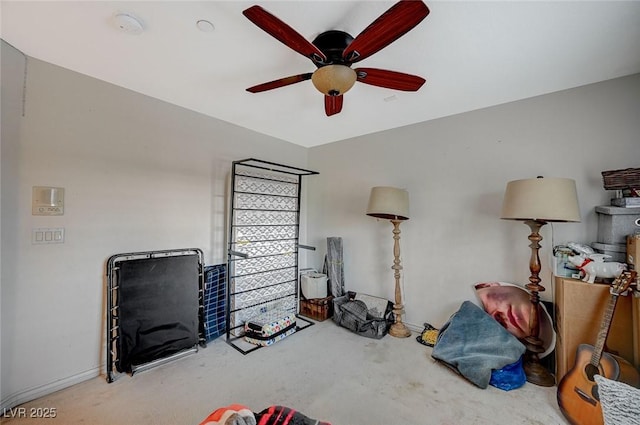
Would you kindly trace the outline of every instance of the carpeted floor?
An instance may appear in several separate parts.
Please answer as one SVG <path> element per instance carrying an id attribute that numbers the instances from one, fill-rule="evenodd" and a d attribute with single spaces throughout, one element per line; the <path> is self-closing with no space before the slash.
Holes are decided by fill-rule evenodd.
<path id="1" fill-rule="evenodd" d="M 5 418 L 0 422 L 13 425 L 33 424 L 142 425 L 196 425 L 215 409 L 233 403 L 240 403 L 257 412 L 271 405 L 278 404 L 294 408 L 311 417 L 328 421 L 335 425 L 419 425 L 434 424 L 451 425 L 472 424 L 477 425 L 566 424 L 556 404 L 556 387 L 544 388 L 528 383 L 516 390 L 504 391 L 495 388 L 479 389 L 431 358 L 431 349 L 416 342 L 414 336 L 402 340 L 387 336 L 380 340 L 362 338 L 328 321 L 318 323 L 271 346 L 243 356 L 220 337 L 195 354 L 133 376 L 119 375 L 115 382 L 108 384 L 102 376 L 22 405 L 28 413 L 31 408 L 56 408 L 56 419 Z"/>

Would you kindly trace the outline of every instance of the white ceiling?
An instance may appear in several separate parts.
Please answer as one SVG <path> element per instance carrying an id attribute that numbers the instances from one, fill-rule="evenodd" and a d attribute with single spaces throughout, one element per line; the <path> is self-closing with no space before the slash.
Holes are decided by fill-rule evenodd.
<path id="1" fill-rule="evenodd" d="M 271 37 L 242 15 L 243 10 L 257 3 L 310 40 L 323 31 L 336 28 L 355 36 L 396 2 L 392 1 L 101 1 L 1 1 L 1 37 L 25 54 L 252 130 L 309 147 L 640 72 L 640 1 L 426 1 L 431 13 L 414 29 L 379 52 L 360 62 L 356 66 L 388 69 L 421 76 L 428 81 L 418 92 L 408 93 L 357 83 L 344 97 L 343 112 L 328 118 L 324 112 L 323 95 L 308 81 L 254 95 L 245 91 L 247 87 L 284 77 L 316 70 L 312 62 Z M 129 12 L 142 19 L 145 30 L 138 36 L 121 31 L 112 19 L 117 12 Z M 204 18 L 216 27 L 213 32 L 201 32 L 195 23 Z"/>

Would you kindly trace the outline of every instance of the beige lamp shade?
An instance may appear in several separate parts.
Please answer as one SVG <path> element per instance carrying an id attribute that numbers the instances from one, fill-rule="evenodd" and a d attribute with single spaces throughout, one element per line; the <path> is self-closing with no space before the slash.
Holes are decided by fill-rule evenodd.
<path id="1" fill-rule="evenodd" d="M 511 181 L 507 184 L 502 209 L 501 219 L 524 220 L 536 220 L 548 222 L 580 222 L 580 215 L 575 180 L 564 178 L 545 178 L 539 177 L 535 178 Z"/>
<path id="2" fill-rule="evenodd" d="M 346 65 L 335 64 L 333 65 L 327 65 L 318 69 L 313 73 L 311 78 L 313 83 L 317 90 L 326 95 L 335 96 L 342 95 L 352 88 L 356 81 L 357 77 L 356 72 Z"/>
<path id="3" fill-rule="evenodd" d="M 409 219 L 409 196 L 406 190 L 397 188 L 380 186 L 381 187 L 373 187 L 371 190 L 368 206 L 366 214 L 373 217 L 394 220 L 405 220 Z"/>

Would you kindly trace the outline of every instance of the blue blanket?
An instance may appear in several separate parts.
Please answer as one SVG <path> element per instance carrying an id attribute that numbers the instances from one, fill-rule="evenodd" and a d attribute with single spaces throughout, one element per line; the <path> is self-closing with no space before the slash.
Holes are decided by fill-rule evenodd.
<path id="1" fill-rule="evenodd" d="M 433 349 L 432 357 L 447 364 L 467 379 L 480 388 L 486 388 L 490 382 L 492 370 L 502 368 L 519 360 L 525 350 L 525 346 L 482 309 L 469 301 L 465 301 L 457 312 L 452 315 L 448 321 L 441 329 Z"/>

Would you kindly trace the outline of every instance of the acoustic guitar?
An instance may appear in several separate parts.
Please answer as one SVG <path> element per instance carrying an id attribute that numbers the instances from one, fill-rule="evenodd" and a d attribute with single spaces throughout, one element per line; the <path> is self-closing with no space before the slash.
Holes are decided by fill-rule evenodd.
<path id="1" fill-rule="evenodd" d="M 610 297 L 597 338 L 595 346 L 587 344 L 580 344 L 577 350 L 575 364 L 561 380 L 558 385 L 557 400 L 561 411 L 572 425 L 602 425 L 604 421 L 597 386 L 593 376 L 597 374 L 612 380 L 620 381 L 635 387 L 640 386 L 640 375 L 637 369 L 627 361 L 610 353 L 604 352 L 604 347 L 609 331 L 618 297 L 625 293 L 636 277 L 636 271 L 625 271 L 612 284 Z"/>

